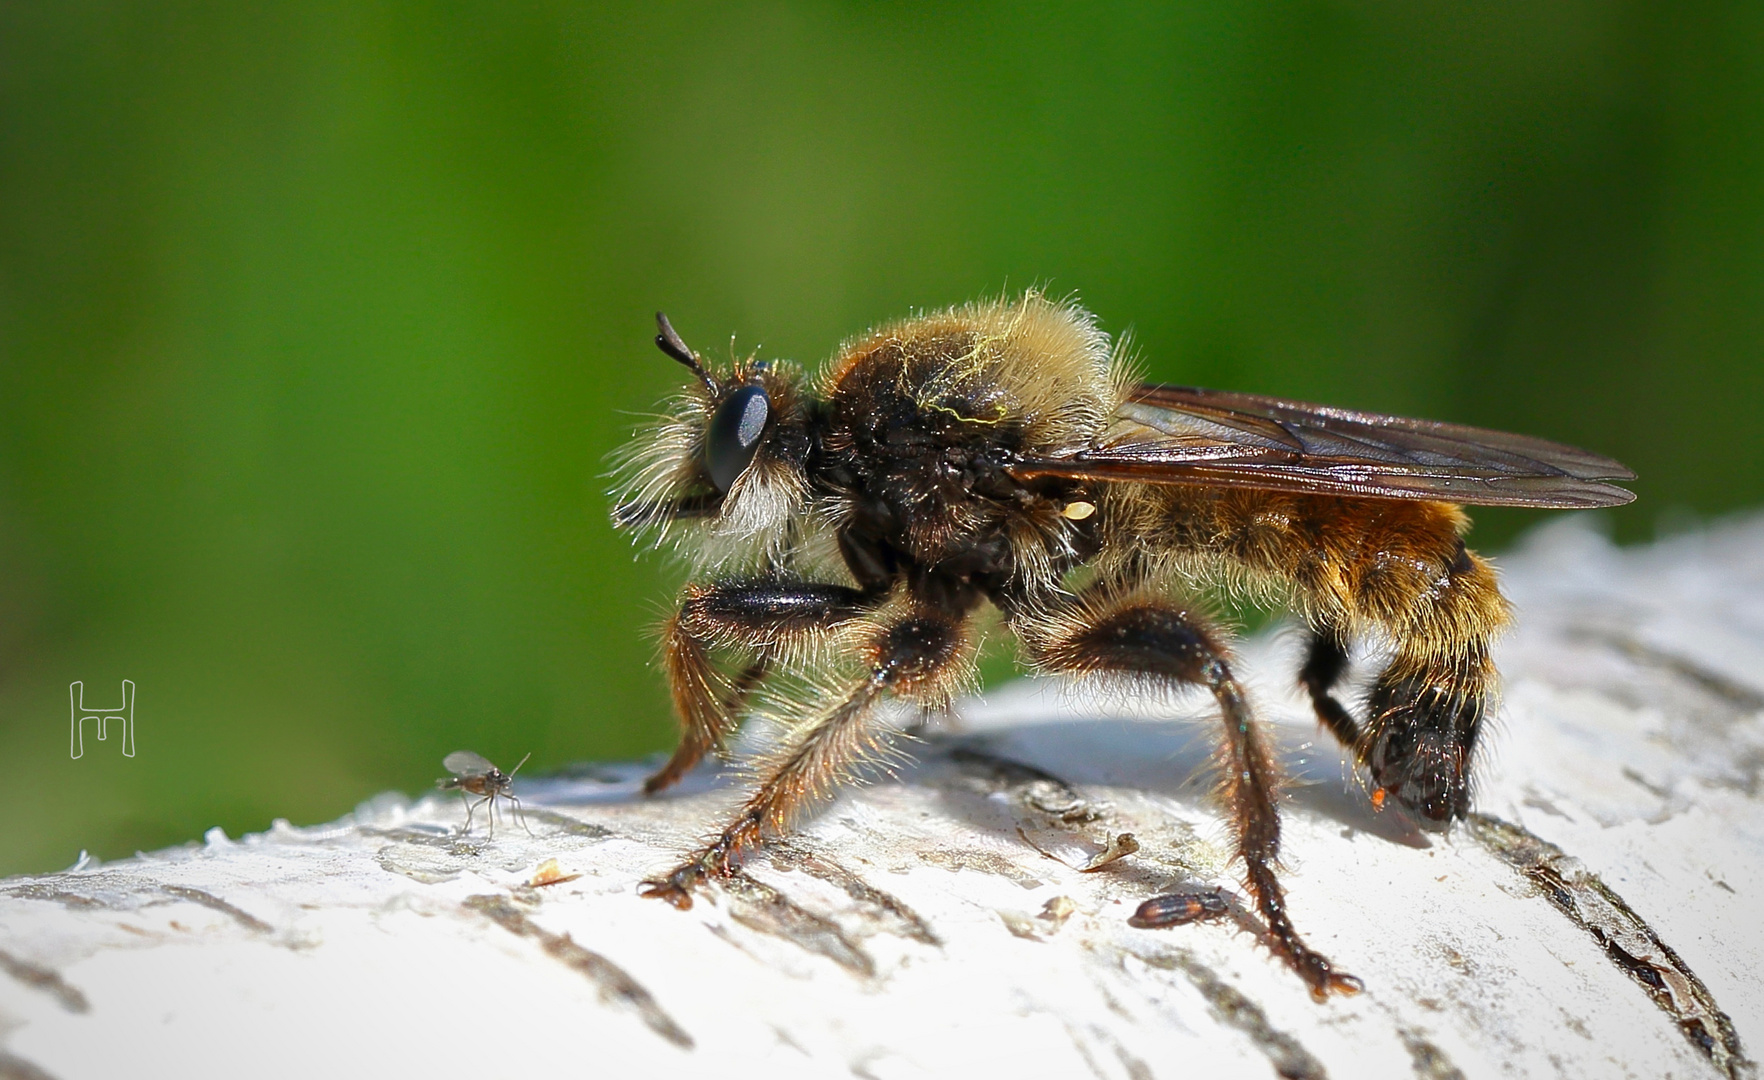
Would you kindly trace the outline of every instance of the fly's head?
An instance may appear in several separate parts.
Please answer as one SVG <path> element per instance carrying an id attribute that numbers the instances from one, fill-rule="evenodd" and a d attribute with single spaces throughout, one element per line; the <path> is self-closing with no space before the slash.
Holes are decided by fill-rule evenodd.
<path id="1" fill-rule="evenodd" d="M 792 543 L 809 508 L 809 486 L 804 467 L 808 442 L 805 406 L 798 373 L 791 366 L 752 359 L 736 360 L 727 369 L 710 369 L 680 338 L 664 316 L 658 314 L 657 347 L 692 373 L 692 382 L 664 405 L 665 412 L 635 432 L 632 441 L 613 455 L 613 525 L 656 547 L 671 540 L 700 567 L 775 563 Z"/>

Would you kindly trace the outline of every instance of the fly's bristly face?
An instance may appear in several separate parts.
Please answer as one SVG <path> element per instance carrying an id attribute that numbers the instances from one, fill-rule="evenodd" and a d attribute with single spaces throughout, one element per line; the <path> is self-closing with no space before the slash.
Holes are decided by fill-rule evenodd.
<path id="1" fill-rule="evenodd" d="M 805 401 L 799 387 L 801 375 L 793 365 L 748 358 L 736 360 L 725 369 L 710 370 L 681 341 L 663 315 L 656 341 L 664 353 L 687 367 L 696 379 L 664 404 L 665 412 L 634 432 L 633 439 L 613 455 L 614 525 L 657 547 L 670 541 L 700 569 L 775 566 L 782 560 L 810 508 L 806 473 Z"/>
<path id="2" fill-rule="evenodd" d="M 750 851 L 787 833 L 807 807 L 888 754 L 887 698 L 934 715 L 967 683 L 987 609 L 995 609 L 1039 670 L 1170 690 L 1194 686 L 1211 692 L 1220 715 L 1219 800 L 1231 813 L 1238 858 L 1273 952 L 1321 998 L 1360 987 L 1299 937 L 1278 881 L 1280 764 L 1234 674 L 1228 634 L 1207 616 L 1206 594 L 1239 591 L 1287 608 L 1303 624 L 1309 645 L 1299 676 L 1322 726 L 1353 760 L 1375 811 L 1391 807 L 1441 829 L 1468 815 L 1478 735 L 1497 698 L 1491 643 L 1512 616 L 1490 565 L 1464 546 L 1462 503 L 1565 508 L 1620 505 L 1634 496 L 1609 482 L 1634 476 L 1613 460 L 1543 439 L 1231 392 L 1137 383 L 1087 310 L 1030 292 L 891 322 L 843 344 L 812 388 L 791 369 L 746 360 L 709 372 L 662 318 L 657 344 L 697 380 L 618 457 L 615 525 L 658 543 L 670 537 L 709 575 L 688 585 L 662 628 L 662 658 L 683 732 L 674 756 L 644 784 L 651 795 L 673 785 L 752 716 L 772 715 L 778 744 L 755 757 L 749 796 L 716 839 L 642 891 L 685 909 L 706 882 L 731 875 Z M 1374 643 L 1388 646 L 1360 710 L 1337 698 L 1343 679 Z M 1143 925 L 1170 925 L 1210 911 L 1190 893 L 1142 905 Z"/>

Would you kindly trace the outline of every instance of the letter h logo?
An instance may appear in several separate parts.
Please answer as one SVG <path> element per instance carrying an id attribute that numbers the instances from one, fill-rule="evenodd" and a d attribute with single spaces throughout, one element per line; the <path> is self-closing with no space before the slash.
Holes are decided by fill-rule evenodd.
<path id="1" fill-rule="evenodd" d="M 70 684 L 70 755 L 74 760 L 83 756 L 83 722 L 88 719 L 95 721 L 97 738 L 102 741 L 107 739 L 109 720 L 121 720 L 123 751 L 124 756 L 132 758 L 135 754 L 133 711 L 135 684 L 129 680 L 122 680 L 123 703 L 120 708 L 99 709 L 83 706 L 83 682 L 77 681 Z"/>

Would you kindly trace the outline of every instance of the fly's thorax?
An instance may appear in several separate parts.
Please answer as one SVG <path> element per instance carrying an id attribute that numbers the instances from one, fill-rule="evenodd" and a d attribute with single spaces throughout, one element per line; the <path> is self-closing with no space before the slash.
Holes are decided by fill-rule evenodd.
<path id="1" fill-rule="evenodd" d="M 859 428 L 887 419 L 897 438 L 911 437 L 898 429 L 904 425 L 950 441 L 983 443 L 1004 440 L 1035 454 L 1058 454 L 1089 445 L 1102 435 L 1118 401 L 1120 378 L 1108 335 L 1095 326 L 1094 317 L 1074 303 L 1056 303 L 1031 290 L 1018 299 L 978 302 L 886 325 L 842 346 L 823 379 L 823 392 L 832 403 L 835 420 Z"/>
<path id="2" fill-rule="evenodd" d="M 824 443 L 832 469 L 851 477 L 858 496 L 920 562 L 938 562 L 995 539 L 1012 559 L 1019 554 L 1036 566 L 1056 564 L 1066 550 L 1073 519 L 1061 515 L 1066 504 L 1011 476 L 1010 467 L 1018 458 L 1070 454 L 1091 445 L 1103 432 L 1119 395 L 1109 340 L 1083 309 L 1030 292 L 1019 299 L 972 304 L 886 326 L 843 346 L 822 382 L 828 401 Z"/>

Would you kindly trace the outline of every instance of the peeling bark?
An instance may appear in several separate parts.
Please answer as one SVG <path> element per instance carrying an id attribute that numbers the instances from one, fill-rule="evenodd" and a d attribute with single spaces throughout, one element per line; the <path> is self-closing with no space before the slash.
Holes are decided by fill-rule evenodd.
<path id="1" fill-rule="evenodd" d="M 1756 914 L 1764 892 L 1764 519 L 1621 552 L 1572 521 L 1551 526 L 1505 563 L 1521 626 L 1500 648 L 1507 694 L 1471 821 L 1441 837 L 1374 810 L 1292 686 L 1298 657 L 1280 634 L 1246 640 L 1238 665 L 1294 779 L 1284 806 L 1290 908 L 1308 940 L 1366 982 L 1364 993 L 1319 1005 L 1264 945 L 1230 858 L 1228 825 L 1207 798 L 1213 720 L 1202 695 L 1165 702 L 1100 700 L 1076 688 L 1024 683 L 962 706 L 955 729 L 910 745 L 917 763 L 849 794 L 686 913 L 636 896 L 637 882 L 670 866 L 734 800 L 733 791 L 702 771 L 667 798 L 642 798 L 643 764 L 601 765 L 517 781 L 530 828 L 464 833 L 457 799 L 380 796 L 337 823 L 228 838 L 56 874 L 0 881 L 0 1077 L 414 1075 L 486 1072 L 557 1076 L 695 1072 L 744 1076 L 1459 1077 L 1747 1077 L 1764 1024 L 1764 938 Z M 1140 919 L 1140 904 L 1162 894 L 1188 894 Z"/>

